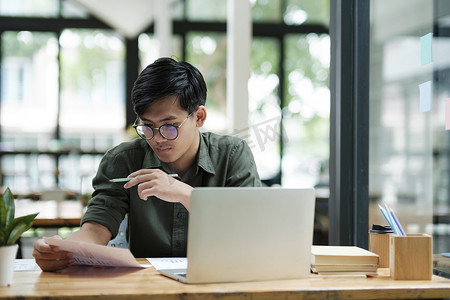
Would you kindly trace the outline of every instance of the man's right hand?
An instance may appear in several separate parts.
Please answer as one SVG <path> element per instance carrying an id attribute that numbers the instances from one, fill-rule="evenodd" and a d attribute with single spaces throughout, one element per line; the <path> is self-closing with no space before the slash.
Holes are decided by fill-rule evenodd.
<path id="1" fill-rule="evenodd" d="M 32 254 L 36 262 L 43 271 L 57 271 L 66 268 L 70 266 L 74 263 L 73 254 L 70 252 L 64 251 L 60 251 L 57 246 L 52 246 L 46 243 L 44 239 L 40 239 L 34 242 L 34 249 Z M 61 239 L 61 237 L 57 236 L 53 237 Z"/>

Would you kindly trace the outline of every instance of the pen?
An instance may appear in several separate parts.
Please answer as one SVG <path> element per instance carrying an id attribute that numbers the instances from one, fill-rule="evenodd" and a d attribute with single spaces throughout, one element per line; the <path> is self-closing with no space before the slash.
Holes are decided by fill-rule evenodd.
<path id="1" fill-rule="evenodd" d="M 129 177 L 125 178 L 118 178 L 108 180 L 111 182 L 116 182 L 114 183 L 121 182 L 127 182 L 135 178 L 133 177 Z M 169 176 L 174 177 L 178 177 L 178 174 L 166 174 Z"/>
<path id="2" fill-rule="evenodd" d="M 387 215 L 389 220 L 393 227 L 394 233 L 399 236 L 401 236 L 401 232 L 400 231 L 391 214 L 390 215 L 390 210 L 387 204 L 386 203 L 384 204 L 386 215 Z"/>
<path id="3" fill-rule="evenodd" d="M 390 207 L 389 210 L 390 208 L 390 213 L 393 219 L 393 220 L 397 226 L 400 232 L 401 236 L 406 236 L 406 234 L 400 222 L 394 212 Z"/>
<path id="4" fill-rule="evenodd" d="M 388 211 L 379 204 L 378 205 L 380 210 L 385 218 L 389 224 L 395 235 L 400 235 L 400 233 L 398 229 L 397 228 L 396 224 L 394 224 L 392 218 L 391 220 L 390 215 Z"/>

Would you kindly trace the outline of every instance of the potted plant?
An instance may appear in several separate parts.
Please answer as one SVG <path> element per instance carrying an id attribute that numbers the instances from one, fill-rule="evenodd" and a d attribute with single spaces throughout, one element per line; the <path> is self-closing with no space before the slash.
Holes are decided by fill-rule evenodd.
<path id="1" fill-rule="evenodd" d="M 38 213 L 15 218 L 15 207 L 14 198 L 9 188 L 8 187 L 1 197 L 0 204 L 0 286 L 10 285 L 12 280 L 14 260 L 16 256 L 18 247 L 16 242 L 24 232 L 30 228 L 37 214 Z"/>

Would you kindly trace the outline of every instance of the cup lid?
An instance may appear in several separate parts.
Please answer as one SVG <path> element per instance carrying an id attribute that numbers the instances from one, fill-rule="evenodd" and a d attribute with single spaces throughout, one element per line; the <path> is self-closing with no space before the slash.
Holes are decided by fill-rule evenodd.
<path id="1" fill-rule="evenodd" d="M 369 233 L 385 234 L 389 233 L 393 233 L 393 231 L 389 225 L 382 225 L 372 224 L 372 228 L 369 231 Z"/>

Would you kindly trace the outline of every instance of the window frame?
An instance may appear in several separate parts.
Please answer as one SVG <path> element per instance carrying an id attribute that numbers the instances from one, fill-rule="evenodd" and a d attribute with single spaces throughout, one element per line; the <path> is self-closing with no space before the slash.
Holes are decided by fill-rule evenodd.
<path id="1" fill-rule="evenodd" d="M 329 245 L 355 245 L 368 249 L 368 241 L 369 203 L 368 184 L 369 152 L 369 82 L 370 0 L 338 0 L 330 2 L 330 26 L 331 48 L 330 79 L 331 102 L 330 125 L 330 186 L 329 209 Z"/>

